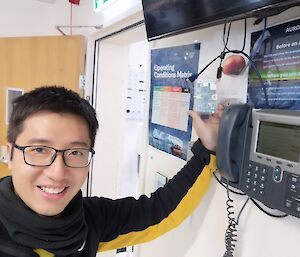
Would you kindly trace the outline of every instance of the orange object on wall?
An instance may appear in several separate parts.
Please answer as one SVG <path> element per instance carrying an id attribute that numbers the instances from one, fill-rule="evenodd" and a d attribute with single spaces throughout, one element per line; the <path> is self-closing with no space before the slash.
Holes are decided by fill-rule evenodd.
<path id="1" fill-rule="evenodd" d="M 243 70 L 245 66 L 245 60 L 242 56 L 238 55 L 232 55 L 230 56 L 224 60 L 223 65 L 223 73 L 227 75 L 239 75 Z"/>

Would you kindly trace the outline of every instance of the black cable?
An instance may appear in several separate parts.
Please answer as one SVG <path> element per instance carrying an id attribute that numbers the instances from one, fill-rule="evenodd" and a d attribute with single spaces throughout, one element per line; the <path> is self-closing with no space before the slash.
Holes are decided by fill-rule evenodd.
<path id="1" fill-rule="evenodd" d="M 247 28 L 247 23 L 245 18 L 244 23 L 244 34 L 242 50 L 232 50 L 227 47 L 227 46 L 229 39 L 231 27 L 231 22 L 229 25 L 229 29 L 228 27 L 226 38 L 226 42 L 225 40 L 225 36 L 226 32 L 227 24 L 224 24 L 223 32 L 223 36 L 224 48 L 220 55 L 216 57 L 205 66 L 199 73 L 191 75 L 187 80 L 187 81 L 194 82 L 208 67 L 218 59 L 220 58 L 220 64 L 217 70 L 217 79 L 221 79 L 223 69 L 222 68 L 222 62 L 226 55 L 226 54 L 230 53 L 237 54 L 241 54 L 245 56 L 250 62 L 260 82 L 265 98 L 266 106 L 267 108 L 271 108 L 268 97 L 267 92 L 266 86 L 262 78 L 260 73 L 257 68 L 256 65 L 250 56 L 244 52 L 244 50 L 246 42 Z"/>
<path id="2" fill-rule="evenodd" d="M 262 78 L 260 73 L 257 68 L 256 65 L 253 60 L 249 55 L 244 52 L 246 42 L 247 28 L 247 23 L 245 18 L 244 21 L 244 34 L 242 50 L 232 50 L 227 47 L 228 39 L 227 37 L 226 42 L 226 43 L 224 46 L 224 48 L 228 51 L 226 52 L 223 51 L 225 55 L 229 53 L 240 54 L 244 55 L 249 61 L 254 69 L 255 72 L 259 80 L 263 90 L 267 107 L 270 108 L 266 87 L 264 82 Z M 226 23 L 224 26 L 223 35 L 223 43 L 224 41 L 224 31 L 226 27 Z M 265 28 L 263 29 L 266 29 L 266 19 L 265 22 Z M 229 38 L 229 33 L 227 35 Z"/>
<path id="3" fill-rule="evenodd" d="M 220 61 L 219 66 L 217 70 L 217 79 L 220 79 L 222 76 L 223 69 L 222 64 L 226 54 L 227 44 L 228 46 L 229 39 L 231 28 L 232 23 L 230 21 L 229 26 L 227 31 L 226 40 L 225 42 L 225 37 L 227 25 L 227 23 L 224 24 L 223 31 L 223 40 L 224 46 L 223 50 L 220 55 Z"/>
<path id="4" fill-rule="evenodd" d="M 247 29 L 247 21 L 248 20 L 244 19 L 244 32 L 243 41 L 243 45 L 241 50 L 237 50 L 240 51 L 244 51 L 246 45 Z M 231 24 L 230 22 L 230 26 L 228 30 L 229 33 L 227 35 L 228 38 L 226 40 L 226 44 L 224 44 L 224 50 L 227 50 L 228 52 L 232 52 L 231 51 L 227 46 L 229 38 Z M 225 23 L 224 27 L 224 29 L 226 25 Z M 224 32 L 223 31 L 223 36 L 224 37 Z M 223 43 L 224 41 L 224 39 L 225 38 L 223 38 Z"/>
<path id="5" fill-rule="evenodd" d="M 219 69 L 220 71 L 217 73 L 220 74 L 222 73 L 222 69 L 220 69 L 222 62 L 222 61 L 225 57 L 226 53 L 225 54 L 226 47 L 228 43 L 230 32 L 231 27 L 231 23 L 230 22 L 229 27 L 227 32 L 226 41 L 225 43 L 225 37 L 227 24 L 224 24 L 223 32 L 223 36 L 224 48 L 220 55 L 216 57 L 207 64 L 199 73 L 191 75 L 187 80 L 191 82 L 194 82 L 208 67 L 218 59 L 220 58 L 221 59 Z M 218 75 L 217 76 L 218 78 Z M 221 78 L 221 75 L 220 76 Z"/>
<path id="6" fill-rule="evenodd" d="M 232 211 L 233 207 L 232 202 L 233 204 L 233 200 L 232 200 L 229 195 L 228 184 L 230 183 L 227 183 L 227 202 L 226 200 L 227 210 L 228 226 L 225 233 L 225 246 L 226 250 L 223 256 L 224 257 L 233 257 L 234 250 L 236 245 L 237 239 L 236 240 L 237 234 L 237 223 L 233 216 L 234 215 L 234 211 Z"/>
<path id="7" fill-rule="evenodd" d="M 223 40 L 224 46 L 223 50 L 220 54 L 220 55 L 216 57 L 205 66 L 199 73 L 191 75 L 187 80 L 191 82 L 194 82 L 210 65 L 218 59 L 220 58 L 220 64 L 217 71 L 217 78 L 220 79 L 222 75 L 222 62 L 227 54 L 230 52 L 232 52 L 232 50 L 228 49 L 227 45 L 228 45 L 231 28 L 231 24 L 232 24 L 230 21 L 229 26 L 227 32 L 227 36 L 226 33 L 227 25 L 225 22 L 223 29 Z M 246 41 L 247 28 L 246 23 L 246 19 L 244 20 L 245 24 L 244 29 L 244 34 L 243 45 L 242 50 L 237 50 L 239 51 L 243 51 L 245 47 Z M 226 41 L 225 38 L 225 34 L 226 36 Z"/>
<path id="8" fill-rule="evenodd" d="M 237 219 L 234 218 L 233 204 L 233 200 L 230 198 L 229 191 L 229 182 L 227 179 L 226 188 L 227 196 L 227 200 L 226 202 L 227 208 L 228 226 L 225 233 L 225 244 L 226 250 L 223 256 L 224 257 L 233 257 L 234 251 L 236 245 L 237 239 L 237 228 L 239 221 L 240 216 L 249 200 L 249 196 L 246 200 L 238 214 Z"/>
<path id="9" fill-rule="evenodd" d="M 287 214 L 279 215 L 277 215 L 273 214 L 265 210 L 252 198 L 250 198 L 253 203 L 254 203 L 257 208 L 269 216 L 276 218 L 284 218 L 290 215 Z"/>
<path id="10" fill-rule="evenodd" d="M 224 60 L 226 54 L 230 53 L 237 54 L 241 54 L 245 56 L 249 61 L 253 68 L 258 78 L 264 93 L 266 104 L 267 107 L 270 108 L 270 106 L 266 88 L 265 84 L 261 76 L 260 72 L 259 72 L 255 63 L 251 57 L 247 54 L 244 51 L 246 43 L 247 29 L 247 22 L 245 18 L 244 20 L 244 30 L 243 45 L 241 50 L 232 50 L 227 47 L 229 39 L 230 31 L 231 26 L 228 28 L 226 42 L 225 41 L 224 36 L 225 38 L 226 23 L 224 26 L 223 35 L 224 49 L 220 56 L 221 60 L 221 64 L 222 62 L 222 56 Z M 221 78 L 222 67 L 220 65 L 217 72 L 217 78 Z"/>
<path id="11" fill-rule="evenodd" d="M 273 214 L 265 210 L 252 198 L 249 199 L 254 203 L 256 207 L 267 215 L 276 218 L 283 218 L 289 216 L 288 214 L 279 215 Z M 239 195 L 247 195 L 244 193 L 235 191 L 228 187 L 228 190 L 227 188 L 227 184 L 224 184 L 216 175 L 214 171 L 213 174 L 217 182 L 223 187 L 230 192 Z"/>
<path id="12" fill-rule="evenodd" d="M 238 212 L 237 220 L 237 224 L 239 224 L 239 221 L 241 214 L 245 207 L 248 202 L 251 198 L 248 196 L 241 209 L 239 213 Z"/>
<path id="13" fill-rule="evenodd" d="M 229 40 L 230 32 L 232 23 L 230 21 L 228 30 L 227 31 L 226 40 L 225 42 L 225 37 L 227 25 L 225 22 L 223 29 L 223 38 L 224 48 L 220 55 L 220 62 L 219 66 L 217 70 L 217 79 L 220 79 L 222 76 L 223 69 L 222 64 L 226 54 L 231 52 L 231 50 L 227 47 Z M 244 51 L 246 45 L 247 27 L 247 22 L 245 18 L 244 21 L 244 33 L 242 49 L 239 51 Z M 225 51 L 226 49 L 227 51 L 227 52 Z"/>
<path id="14" fill-rule="evenodd" d="M 226 189 L 227 189 L 226 185 L 216 176 L 215 172 L 213 172 L 213 174 L 215 178 L 220 185 Z M 228 190 L 233 193 L 239 195 L 246 195 L 245 193 L 239 192 L 236 191 L 231 189 L 232 188 L 228 188 Z"/>
<path id="15" fill-rule="evenodd" d="M 223 37 L 224 49 L 222 50 L 225 50 L 228 44 L 229 38 L 231 28 L 231 24 L 232 24 L 230 21 L 229 26 L 229 27 L 227 31 L 226 42 L 225 41 L 226 27 L 227 29 L 227 23 L 224 24 L 223 29 Z"/>
<path id="16" fill-rule="evenodd" d="M 214 62 L 219 58 L 221 57 L 219 56 L 216 57 L 205 66 L 198 74 L 194 74 L 190 76 L 187 80 L 191 82 L 194 82 L 199 76 L 200 75 Z"/>

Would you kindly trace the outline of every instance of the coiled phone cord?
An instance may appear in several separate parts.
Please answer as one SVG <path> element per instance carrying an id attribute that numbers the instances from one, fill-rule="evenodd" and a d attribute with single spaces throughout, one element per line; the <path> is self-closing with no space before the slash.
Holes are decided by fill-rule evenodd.
<path id="1" fill-rule="evenodd" d="M 233 255 L 236 244 L 237 238 L 236 240 L 237 234 L 237 228 L 236 228 L 238 224 L 234 217 L 233 204 L 233 200 L 230 198 L 229 193 L 228 182 L 227 184 L 227 198 L 228 198 L 226 202 L 227 208 L 228 226 L 225 233 L 225 244 L 226 250 L 224 254 L 224 257 L 233 257 Z"/>
<path id="2" fill-rule="evenodd" d="M 226 188 L 227 194 L 227 198 L 228 198 L 226 202 L 227 208 L 228 226 L 225 233 L 225 244 L 226 250 L 223 256 L 224 257 L 233 257 L 234 251 L 236 245 L 237 239 L 237 228 L 240 216 L 244 208 L 248 202 L 250 198 L 249 196 L 243 205 L 238 215 L 237 219 L 234 218 L 233 204 L 233 200 L 230 198 L 229 191 L 229 183 L 227 179 Z"/>

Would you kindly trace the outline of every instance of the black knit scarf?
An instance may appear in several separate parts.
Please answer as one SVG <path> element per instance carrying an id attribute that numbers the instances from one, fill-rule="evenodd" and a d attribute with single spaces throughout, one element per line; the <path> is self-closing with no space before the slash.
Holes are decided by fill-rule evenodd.
<path id="1" fill-rule="evenodd" d="M 11 239 L 13 239 L 6 244 L 11 246 L 15 245 L 16 248 L 24 247 L 24 251 L 35 249 L 43 249 L 59 256 L 66 256 L 77 252 L 85 242 L 87 234 L 87 226 L 84 219 L 84 213 L 82 203 L 82 195 L 80 191 L 58 217 L 52 217 L 40 216 L 27 207 L 21 199 L 16 195 L 14 191 L 11 177 L 7 177 L 0 180 L 0 222 L 4 225 L 8 232 Z"/>

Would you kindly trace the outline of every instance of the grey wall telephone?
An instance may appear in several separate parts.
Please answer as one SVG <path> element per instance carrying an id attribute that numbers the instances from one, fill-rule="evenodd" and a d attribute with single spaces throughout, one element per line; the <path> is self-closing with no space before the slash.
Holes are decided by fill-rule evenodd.
<path id="1" fill-rule="evenodd" d="M 241 190 L 250 196 L 262 202 L 269 207 L 277 209 L 289 214 L 300 218 L 300 111 L 270 109 L 266 110 L 253 111 L 250 105 L 246 104 L 233 104 L 225 108 L 220 124 L 219 137 L 217 148 L 217 165 L 222 177 L 229 180 L 230 185 Z"/>

